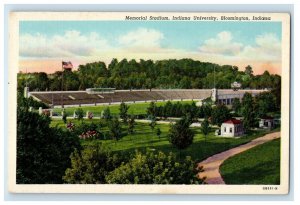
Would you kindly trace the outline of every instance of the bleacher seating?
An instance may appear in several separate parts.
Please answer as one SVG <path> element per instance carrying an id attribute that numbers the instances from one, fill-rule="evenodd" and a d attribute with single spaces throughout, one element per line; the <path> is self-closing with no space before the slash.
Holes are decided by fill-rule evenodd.
<path id="1" fill-rule="evenodd" d="M 69 91 L 61 92 L 57 91 L 53 92 L 32 92 L 29 94 L 47 104 L 51 104 L 55 106 L 64 104 L 65 105 L 75 105 L 92 104 L 111 103 L 128 102 L 141 101 L 176 100 L 189 99 L 191 100 L 204 99 L 211 96 L 211 89 L 153 89 L 151 90 L 117 90 L 113 93 L 104 93 L 100 95 L 103 97 L 99 97 L 98 94 L 89 94 L 85 91 Z M 223 95 L 232 94 L 233 91 L 228 89 L 229 90 L 218 90 L 218 95 Z M 242 94 L 246 92 L 256 93 L 256 90 L 241 90 L 233 92 L 236 94 Z M 257 91 L 258 93 L 262 91 Z"/>

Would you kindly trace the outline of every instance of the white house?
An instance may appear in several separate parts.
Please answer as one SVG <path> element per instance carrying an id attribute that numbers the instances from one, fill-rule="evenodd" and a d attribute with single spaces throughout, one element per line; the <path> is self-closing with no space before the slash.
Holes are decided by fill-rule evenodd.
<path id="1" fill-rule="evenodd" d="M 221 128 L 221 136 L 226 137 L 233 137 L 240 136 L 244 134 L 244 130 L 243 128 L 242 121 L 238 120 L 233 118 L 233 119 L 228 120 L 222 123 Z"/>
<path id="2" fill-rule="evenodd" d="M 269 116 L 264 116 L 266 117 L 262 117 L 259 122 L 259 127 L 262 128 L 268 128 L 270 129 L 274 127 L 274 118 Z"/>

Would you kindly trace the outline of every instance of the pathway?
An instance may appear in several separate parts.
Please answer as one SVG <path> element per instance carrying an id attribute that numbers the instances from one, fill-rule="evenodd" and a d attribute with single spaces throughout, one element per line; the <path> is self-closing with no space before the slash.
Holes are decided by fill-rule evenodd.
<path id="1" fill-rule="evenodd" d="M 203 161 L 198 164 L 198 167 L 203 166 L 204 171 L 200 173 L 199 172 L 199 177 L 206 177 L 205 182 L 208 184 L 225 184 L 220 174 L 219 169 L 222 163 L 228 158 L 245 151 L 252 148 L 256 146 L 272 140 L 275 139 L 280 138 L 280 132 L 273 132 L 275 133 L 270 133 L 265 135 L 262 137 L 257 138 L 245 144 L 239 146 L 220 153 L 212 156 Z"/>

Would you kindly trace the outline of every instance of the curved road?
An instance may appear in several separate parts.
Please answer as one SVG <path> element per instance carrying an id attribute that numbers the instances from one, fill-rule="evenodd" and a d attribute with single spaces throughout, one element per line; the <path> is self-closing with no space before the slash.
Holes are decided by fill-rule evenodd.
<path id="1" fill-rule="evenodd" d="M 228 158 L 245 151 L 252 148 L 256 146 L 272 140 L 275 139 L 280 138 L 280 132 L 275 132 L 273 133 L 267 134 L 262 137 L 257 138 L 245 144 L 239 146 L 220 153 L 212 156 L 203 161 L 198 164 L 198 167 L 203 166 L 203 172 L 199 173 L 198 177 L 206 177 L 205 182 L 208 184 L 225 184 L 225 183 L 222 178 L 219 171 L 220 165 Z"/>

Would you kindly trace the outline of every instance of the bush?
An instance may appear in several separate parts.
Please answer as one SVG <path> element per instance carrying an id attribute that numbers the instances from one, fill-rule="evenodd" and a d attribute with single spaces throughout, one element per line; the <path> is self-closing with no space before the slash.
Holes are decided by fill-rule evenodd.
<path id="1" fill-rule="evenodd" d="M 79 184 L 92 184 L 105 183 L 105 177 L 109 172 L 114 170 L 116 167 L 120 166 L 124 159 L 120 155 L 114 154 L 109 151 L 104 149 L 104 148 L 101 144 L 97 144 L 93 146 L 88 146 L 84 148 L 81 152 L 77 150 L 71 154 L 71 168 L 67 169 L 63 178 L 66 183 Z"/>
<path id="2" fill-rule="evenodd" d="M 173 125 L 171 125 L 171 128 L 169 132 L 169 141 L 175 146 L 179 149 L 184 149 L 191 145 L 193 141 L 194 135 L 193 131 L 190 128 L 189 130 L 189 125 L 190 125 L 188 120 L 184 118 L 183 118 L 177 122 Z"/>
<path id="3" fill-rule="evenodd" d="M 75 111 L 75 115 L 76 119 L 81 120 L 82 120 L 84 116 L 84 112 L 82 108 L 77 108 Z"/>
<path id="4" fill-rule="evenodd" d="M 84 122 L 80 124 L 76 126 L 75 125 L 75 129 L 73 128 L 75 134 L 81 139 L 96 139 L 100 138 L 101 132 L 99 130 L 98 125 L 92 122 L 93 123 L 84 123 Z"/>
<path id="5" fill-rule="evenodd" d="M 202 170 L 196 170 L 194 161 L 188 156 L 182 161 L 177 161 L 175 154 L 171 153 L 167 155 L 161 152 L 155 153 L 148 150 L 144 156 L 141 152 L 136 152 L 132 159 L 128 163 L 124 163 L 106 176 L 106 182 L 112 184 L 199 184 L 204 183 L 202 179 L 197 178 L 196 173 Z"/>
<path id="6" fill-rule="evenodd" d="M 46 116 L 40 116 L 39 114 L 27 111 L 23 109 L 18 109 L 17 116 L 17 184 L 47 184 L 62 183 L 62 177 L 65 171 L 70 165 L 70 155 L 75 149 L 81 149 L 79 139 L 68 131 L 64 131 L 61 129 L 49 127 L 50 122 L 50 118 Z"/>
<path id="7" fill-rule="evenodd" d="M 223 122 L 231 118 L 230 112 L 228 108 L 224 105 L 220 104 L 222 105 L 218 105 L 212 109 L 211 123 L 219 126 L 220 127 Z"/>

